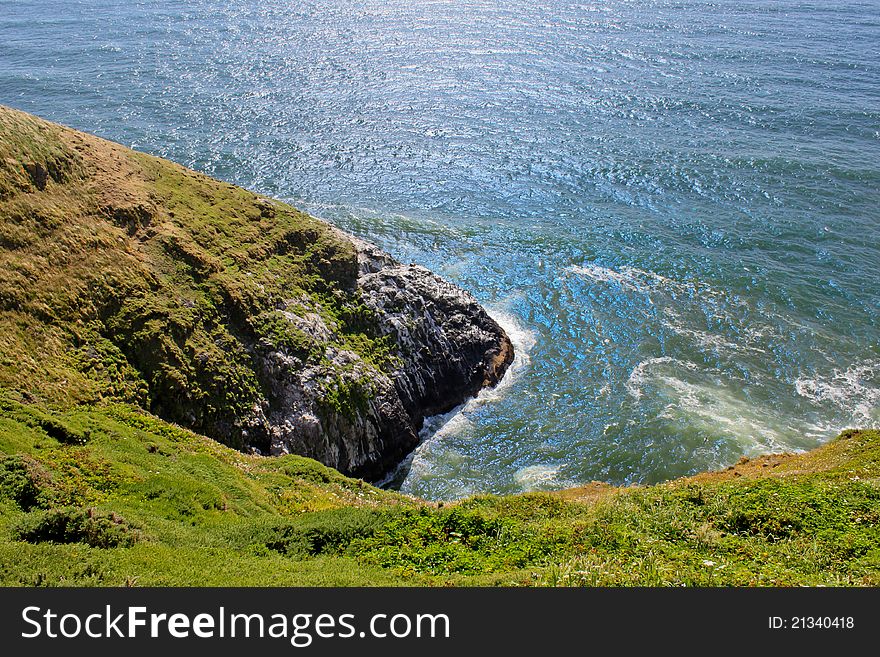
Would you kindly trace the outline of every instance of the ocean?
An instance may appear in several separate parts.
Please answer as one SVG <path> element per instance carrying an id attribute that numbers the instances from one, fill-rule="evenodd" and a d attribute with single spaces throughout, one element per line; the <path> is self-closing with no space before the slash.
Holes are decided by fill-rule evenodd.
<path id="1" fill-rule="evenodd" d="M 0 102 L 105 137 L 291 203 L 376 243 L 403 261 L 422 264 L 473 293 L 511 334 L 518 356 L 501 386 L 426 424 L 421 445 L 392 481 L 406 492 L 432 499 L 559 488 L 596 480 L 620 484 L 651 483 L 731 464 L 743 456 L 814 448 L 844 428 L 880 425 L 880 2 L 625 0 L 578 2 L 197 0 L 182 2 L 0 0 Z"/>

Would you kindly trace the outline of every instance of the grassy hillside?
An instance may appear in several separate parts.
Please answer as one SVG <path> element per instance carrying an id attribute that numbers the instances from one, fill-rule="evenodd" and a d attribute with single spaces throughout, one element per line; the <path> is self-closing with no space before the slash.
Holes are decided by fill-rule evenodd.
<path id="1" fill-rule="evenodd" d="M 366 485 L 305 458 L 249 456 L 123 405 L 83 406 L 60 411 L 4 399 L 0 408 L 0 585 L 871 585 L 880 584 L 880 431 L 852 431 L 812 453 L 764 458 L 739 464 L 732 469 L 645 488 L 619 489 L 598 485 L 551 494 L 472 498 L 456 504 L 432 505 Z"/>
<path id="2" fill-rule="evenodd" d="M 0 106 L 0 388 L 16 391 L 20 399 L 63 405 L 112 401 L 136 405 L 237 447 L 242 443 L 242 421 L 266 395 L 246 346 L 268 342 L 308 365 L 327 366 L 327 348 L 346 349 L 379 366 L 388 359 L 388 344 L 379 337 L 352 285 L 358 273 L 354 246 L 325 224 L 286 205 L 212 179 L 172 163 Z M 320 344 L 283 317 L 286 310 L 305 316 L 313 312 L 333 331 L 328 345 Z M 325 398 L 335 411 L 365 391 L 330 387 Z"/>

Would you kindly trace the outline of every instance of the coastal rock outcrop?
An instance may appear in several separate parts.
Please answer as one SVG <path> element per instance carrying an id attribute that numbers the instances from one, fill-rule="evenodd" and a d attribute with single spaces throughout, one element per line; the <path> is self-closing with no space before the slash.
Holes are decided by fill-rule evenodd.
<path id="1" fill-rule="evenodd" d="M 374 327 L 391 345 L 385 367 L 378 367 L 351 351 L 327 347 L 327 364 L 307 367 L 276 349 L 263 347 L 261 378 L 270 385 L 267 402 L 254 421 L 256 431 L 267 434 L 271 454 L 294 453 L 308 456 L 348 474 L 376 480 L 389 471 L 418 444 L 418 432 L 425 417 L 450 410 L 483 388 L 497 383 L 514 357 L 510 338 L 470 294 L 418 265 L 400 263 L 374 245 L 351 236 L 344 236 L 354 244 L 358 258 L 357 295 L 374 318 Z M 287 319 L 317 340 L 328 344 L 333 331 L 316 313 L 286 313 Z M 345 403 L 327 404 L 328 395 L 339 401 L 339 390 L 344 391 Z"/>

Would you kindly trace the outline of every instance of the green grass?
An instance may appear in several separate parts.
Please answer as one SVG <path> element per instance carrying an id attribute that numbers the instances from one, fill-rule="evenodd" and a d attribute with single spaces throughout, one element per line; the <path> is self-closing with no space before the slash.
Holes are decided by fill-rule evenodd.
<path id="1" fill-rule="evenodd" d="M 735 471 L 706 475 L 646 488 L 605 489 L 597 496 L 577 500 L 578 492 L 471 498 L 454 504 L 434 505 L 372 487 L 300 456 L 264 457 L 244 454 L 128 406 L 117 404 L 60 409 L 18 402 L 5 396 L 0 407 L 0 585 L 316 585 L 560 585 L 564 586 L 879 585 L 880 575 L 880 431 L 849 432 L 815 452 L 738 465 Z"/>
<path id="2" fill-rule="evenodd" d="M 0 567 L 0 583 L 6 585 L 181 584 L 389 584 L 394 576 L 338 555 L 326 571 L 316 564 L 373 525 L 372 509 L 415 505 L 414 501 L 343 476 L 317 462 L 297 456 L 270 458 L 247 455 L 126 406 L 84 407 L 53 412 L 8 400 L 0 404 Z M 85 440 L 63 442 L 51 434 L 53 425 L 65 426 Z"/>

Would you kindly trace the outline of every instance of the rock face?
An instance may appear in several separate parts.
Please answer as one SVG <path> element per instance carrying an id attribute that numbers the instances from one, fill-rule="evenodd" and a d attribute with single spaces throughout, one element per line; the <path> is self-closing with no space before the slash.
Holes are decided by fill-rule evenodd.
<path id="1" fill-rule="evenodd" d="M 403 265 L 373 245 L 347 235 L 357 248 L 359 274 L 355 285 L 363 303 L 375 315 L 378 330 L 391 342 L 392 367 L 379 369 L 361 359 L 355 352 L 328 347 L 326 366 L 305 366 L 298 360 L 264 344 L 261 378 L 269 383 L 268 401 L 254 416 L 251 432 L 267 437 L 271 454 L 294 453 L 309 456 L 348 475 L 374 480 L 388 472 L 418 444 L 418 433 L 425 417 L 450 410 L 485 387 L 497 383 L 514 357 L 509 337 L 470 294 L 417 265 Z M 318 316 L 299 309 L 284 316 L 315 340 L 328 342 L 333 330 Z M 327 406 L 327 390 L 335 376 L 336 389 L 348 391 L 348 403 L 339 407 Z"/>

